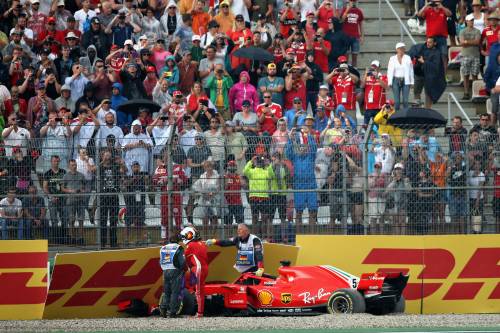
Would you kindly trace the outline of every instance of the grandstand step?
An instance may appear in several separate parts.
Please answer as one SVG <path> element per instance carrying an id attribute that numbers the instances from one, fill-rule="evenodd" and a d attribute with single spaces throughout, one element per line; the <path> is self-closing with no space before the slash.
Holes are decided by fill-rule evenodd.
<path id="1" fill-rule="evenodd" d="M 379 19 L 379 11 L 377 3 L 364 3 L 359 6 L 363 11 L 365 19 Z M 383 3 L 381 7 L 380 17 L 385 18 L 395 18 L 394 14 L 387 5 Z M 404 20 L 405 16 L 404 17 L 405 12 L 403 4 L 392 4 L 397 14 Z"/>
<path id="2" fill-rule="evenodd" d="M 400 25 L 398 21 L 394 18 L 390 19 L 382 19 L 381 29 L 384 36 L 400 36 L 401 32 Z M 365 36 L 379 36 L 379 19 L 368 19 L 364 24 L 364 30 Z M 420 38 L 423 42 L 424 34 L 418 34 L 412 33 L 412 35 L 415 39 Z M 402 21 L 406 24 L 406 20 Z M 405 37 L 406 35 L 404 32 L 403 34 Z"/>

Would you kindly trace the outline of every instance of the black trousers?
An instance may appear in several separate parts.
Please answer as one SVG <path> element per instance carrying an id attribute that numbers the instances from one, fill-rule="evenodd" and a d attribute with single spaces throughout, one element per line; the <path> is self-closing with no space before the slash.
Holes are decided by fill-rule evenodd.
<path id="1" fill-rule="evenodd" d="M 159 304 L 161 308 L 165 309 L 168 314 L 177 314 L 183 297 L 182 291 L 184 286 L 184 271 L 177 269 L 172 269 L 163 271 L 164 283 L 164 295 L 162 304 Z"/>
<path id="2" fill-rule="evenodd" d="M 101 246 L 105 247 L 107 243 L 107 227 L 108 215 L 109 213 L 110 230 L 109 235 L 110 247 L 117 247 L 117 230 L 116 230 L 118 218 L 119 204 L 119 198 L 117 194 L 113 194 L 111 195 L 107 195 L 101 196 L 100 201 L 100 216 L 101 238 Z"/>

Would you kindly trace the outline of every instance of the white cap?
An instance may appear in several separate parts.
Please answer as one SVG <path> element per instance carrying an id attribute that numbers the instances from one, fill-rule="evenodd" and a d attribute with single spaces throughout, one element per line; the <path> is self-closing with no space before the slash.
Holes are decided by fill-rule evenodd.
<path id="1" fill-rule="evenodd" d="M 328 85 L 322 85 L 318 88 L 320 89 L 324 89 L 329 90 L 329 89 Z"/>
<path id="2" fill-rule="evenodd" d="M 132 126 L 137 126 L 135 125 L 142 126 L 142 124 L 140 120 L 137 119 L 132 122 Z"/>
<path id="3" fill-rule="evenodd" d="M 64 6 L 65 5 L 65 1 L 63 0 L 59 0 L 57 4 L 57 6 Z"/>
<path id="4" fill-rule="evenodd" d="M 400 48 L 404 47 L 403 48 L 407 46 L 402 42 L 398 42 L 395 47 L 396 49 Z"/>
<path id="5" fill-rule="evenodd" d="M 192 41 L 198 40 L 199 42 L 201 39 L 200 35 L 193 35 L 192 37 Z"/>
<path id="6" fill-rule="evenodd" d="M 32 0 L 31 3 L 32 4 L 36 3 L 40 3 L 40 0 Z"/>
<path id="7" fill-rule="evenodd" d="M 78 40 L 78 37 L 74 32 L 70 31 L 71 32 L 68 32 L 65 38 L 77 38 Z"/>
<path id="8" fill-rule="evenodd" d="M 471 12 L 471 14 L 468 14 L 465 18 L 466 21 L 469 21 L 474 20 L 474 16 Z"/>
<path id="9" fill-rule="evenodd" d="M 149 38 L 145 35 L 143 35 L 139 37 L 139 40 L 146 40 Z"/>
<path id="10" fill-rule="evenodd" d="M 371 66 L 376 66 L 377 68 L 380 67 L 380 62 L 378 60 L 374 60 L 371 62 Z"/>
<path id="11" fill-rule="evenodd" d="M 128 39 L 124 42 L 124 45 L 133 45 L 133 44 L 132 40 Z"/>
<path id="12" fill-rule="evenodd" d="M 404 167 L 402 163 L 397 163 L 394 165 L 394 169 L 401 168 L 399 169 L 404 169 Z"/>

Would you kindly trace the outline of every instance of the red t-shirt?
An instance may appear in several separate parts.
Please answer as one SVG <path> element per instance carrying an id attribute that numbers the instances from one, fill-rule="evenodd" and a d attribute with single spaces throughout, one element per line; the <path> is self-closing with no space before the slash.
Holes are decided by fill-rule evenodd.
<path id="1" fill-rule="evenodd" d="M 231 205 L 240 205 L 242 204 L 241 195 L 240 190 L 241 192 L 241 180 L 239 175 L 237 174 L 226 174 L 225 177 L 225 191 L 237 191 L 239 192 L 232 193 L 226 192 L 225 194 L 225 198 L 228 204 Z"/>
<path id="2" fill-rule="evenodd" d="M 334 90 L 335 102 L 337 106 L 340 104 L 344 105 L 346 110 L 355 110 L 355 104 L 356 100 L 355 95 L 355 85 L 350 76 L 346 76 L 345 78 L 338 76 L 334 77 L 332 81 L 334 86 Z"/>
<path id="3" fill-rule="evenodd" d="M 292 11 L 290 10 L 289 10 L 284 21 L 280 22 L 280 33 L 286 38 L 290 37 L 289 36 L 290 30 L 292 25 L 294 25 L 298 24 L 298 23 Z M 283 12 L 286 8 L 280 12 L 280 16 L 281 16 Z"/>
<path id="4" fill-rule="evenodd" d="M 65 30 L 59 30 L 56 32 L 56 36 L 55 38 L 59 43 L 63 44 L 67 44 L 65 37 L 69 32 L 73 32 L 76 36 L 77 35 L 80 40 L 81 40 L 81 36 L 82 34 L 80 30 L 76 29 L 67 29 Z"/>
<path id="5" fill-rule="evenodd" d="M 495 190 L 494 197 L 496 198 L 500 198 L 500 169 L 495 169 L 495 174 L 494 178 Z"/>
<path id="6" fill-rule="evenodd" d="M 304 43 L 301 43 L 293 42 L 291 46 L 295 51 L 296 55 L 296 62 L 304 62 L 305 60 L 307 51 L 306 46 Z"/>
<path id="7" fill-rule="evenodd" d="M 376 78 L 372 76 L 368 76 L 366 80 L 364 99 L 365 103 L 365 110 L 379 110 L 383 107 L 386 102 L 386 94 L 385 90 L 376 79 Z M 383 75 L 379 75 L 381 80 L 386 83 L 388 83 L 387 76 Z"/>
<path id="8" fill-rule="evenodd" d="M 274 55 L 274 62 L 277 63 L 281 62 L 284 58 L 284 55 L 281 47 L 273 47 L 275 48 L 270 48 L 269 51 L 270 52 Z"/>
<path id="9" fill-rule="evenodd" d="M 440 36 L 447 37 L 448 35 L 447 17 L 445 13 L 444 9 L 435 10 L 432 8 L 428 8 L 422 13 L 426 21 L 426 36 L 429 37 L 436 36 Z"/>
<path id="10" fill-rule="evenodd" d="M 325 55 L 322 48 L 320 44 L 320 42 L 315 42 L 313 43 L 314 53 L 314 58 L 315 62 L 321 69 L 323 73 L 329 73 L 328 54 Z M 328 53 L 330 53 L 331 49 L 331 43 L 328 41 L 324 40 L 325 47 L 328 49 Z"/>
<path id="11" fill-rule="evenodd" d="M 318 11 L 317 24 L 319 28 L 321 28 L 325 29 L 325 31 L 329 29 L 328 22 L 328 18 L 333 18 L 334 14 L 332 7 L 332 5 L 330 9 L 325 8 L 327 7 L 322 5 Z"/>
<path id="12" fill-rule="evenodd" d="M 481 39 L 482 41 L 486 40 L 486 51 L 489 53 L 491 46 L 492 45 L 498 41 L 498 32 L 500 29 L 500 25 L 493 29 L 491 26 L 487 26 L 482 32 Z"/>
<path id="13" fill-rule="evenodd" d="M 282 117 L 282 109 L 280 105 L 275 103 L 272 103 L 269 107 L 271 111 L 271 113 L 275 115 L 275 119 L 269 114 L 266 115 L 264 120 L 262 124 L 261 125 L 261 132 L 265 132 L 266 130 L 271 136 L 276 130 L 276 123 L 278 119 Z M 265 103 L 261 103 L 263 104 L 259 104 L 256 110 L 256 113 L 259 118 L 261 117 L 264 111 L 265 107 Z"/>
<path id="14" fill-rule="evenodd" d="M 286 92 L 285 97 L 285 109 L 288 110 L 293 108 L 293 99 L 296 97 L 300 98 L 302 102 L 302 105 L 305 106 L 306 104 L 306 86 L 305 82 L 301 79 L 298 80 L 294 82 L 292 90 Z"/>
<path id="15" fill-rule="evenodd" d="M 235 44 L 235 46 L 231 53 L 232 53 L 239 49 L 241 44 L 241 42 L 246 43 L 247 39 L 252 39 L 253 35 L 250 29 L 246 28 L 240 31 L 231 31 L 227 33 L 228 35 Z M 251 60 L 249 59 L 236 57 L 231 54 L 230 58 L 231 60 L 231 64 L 232 68 L 238 67 L 238 65 L 242 64 L 246 65 L 247 69 L 251 67 Z"/>
<path id="16" fill-rule="evenodd" d="M 362 10 L 356 7 L 350 9 L 344 22 L 343 23 L 343 31 L 349 36 L 358 39 L 360 38 L 360 28 L 361 24 L 364 19 L 364 16 Z M 343 16 L 345 12 L 345 8 L 342 12 Z"/>
<path id="17" fill-rule="evenodd" d="M 50 36 L 54 39 L 57 40 L 57 31 L 53 31 L 43 30 L 38 36 L 37 38 L 40 43 L 48 36 Z M 58 54 L 59 52 L 59 48 L 57 44 L 56 43 L 52 43 L 51 46 L 51 53 Z"/>
<path id="18" fill-rule="evenodd" d="M 317 106 L 318 107 L 323 107 L 325 111 L 325 115 L 329 118 L 331 113 L 334 109 L 335 107 L 333 99 L 329 96 L 327 96 L 324 98 L 318 95 Z"/>

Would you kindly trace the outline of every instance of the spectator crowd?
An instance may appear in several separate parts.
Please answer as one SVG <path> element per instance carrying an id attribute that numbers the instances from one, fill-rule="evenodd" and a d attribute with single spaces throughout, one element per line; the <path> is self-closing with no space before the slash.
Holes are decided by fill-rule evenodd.
<path id="1" fill-rule="evenodd" d="M 365 42 L 364 13 L 356 1 L 308 0 L 161 0 L 12 0 L 0 2 L 0 130 L 2 134 L 0 168 L 0 218 L 3 240 L 17 231 L 17 238 L 30 238 L 37 227 L 45 238 L 55 233 L 64 242 L 84 244 L 84 221 L 100 221 L 101 246 L 118 246 L 117 223 L 127 224 L 124 239 L 128 241 L 129 227 L 145 228 L 147 202 L 161 206 L 161 237 L 166 240 L 170 212 L 176 229 L 200 216 L 205 232 L 220 221 L 226 225 L 243 221 L 247 206 L 257 233 L 275 241 L 288 241 L 288 224 L 294 222 L 298 231 L 320 232 L 318 209 L 329 206 L 328 223 L 331 227 L 348 223 L 349 234 L 364 234 L 364 216 L 370 216 L 369 233 L 385 233 L 389 224 L 393 233 L 466 232 L 469 215 L 484 217 L 485 202 L 492 200 L 494 215 L 500 219 L 500 191 L 488 192 L 482 188 L 489 183 L 500 184 L 497 124 L 500 68 L 498 14 L 475 0 L 456 17 L 457 8 L 435 0 L 419 7 L 418 15 L 427 21 L 426 42 L 408 48 L 401 42 L 395 44 L 395 53 L 386 64 L 372 58 L 367 69 L 357 69 L 358 55 Z M 459 116 L 440 138 L 433 129 L 400 129 L 387 123 L 393 113 L 410 108 L 410 87 L 418 106 L 424 89 L 426 108 L 437 102 L 446 87 L 447 39 L 463 46 L 462 71 L 466 98 L 471 98 L 468 90 L 480 71 L 479 53 L 485 57 L 486 72 L 483 76 L 492 95 L 493 115 L 481 115 L 480 123 L 468 132 Z M 449 17 L 467 24 L 455 37 L 449 29 Z M 272 222 L 276 213 L 282 223 L 279 231 L 274 230 Z M 445 224 L 446 208 L 453 223 Z M 308 224 L 303 224 L 303 212 L 308 211 Z M 368 170 L 368 192 L 365 187 L 365 170 Z M 126 212 L 119 210 L 122 196 Z"/>

